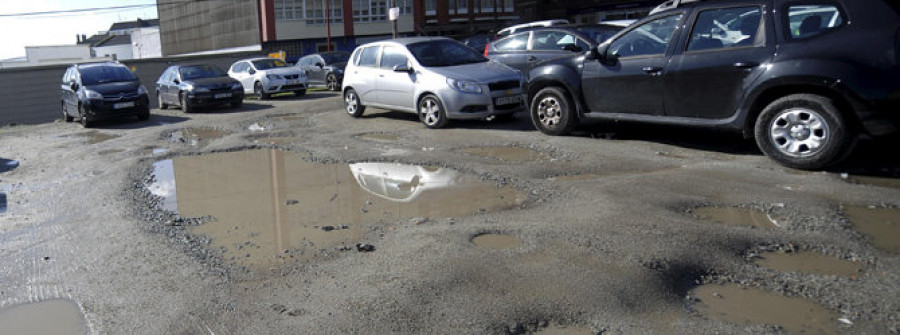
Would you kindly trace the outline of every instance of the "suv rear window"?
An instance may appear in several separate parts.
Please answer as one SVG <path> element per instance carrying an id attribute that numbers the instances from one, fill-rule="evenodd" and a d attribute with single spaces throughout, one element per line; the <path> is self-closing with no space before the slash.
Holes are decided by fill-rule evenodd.
<path id="1" fill-rule="evenodd" d="M 788 7 L 788 24 L 790 28 L 789 34 L 792 39 L 803 39 L 822 34 L 829 31 L 837 29 L 842 26 L 845 21 L 843 14 L 836 5 L 826 4 L 821 4 L 817 5 L 793 5 Z"/>

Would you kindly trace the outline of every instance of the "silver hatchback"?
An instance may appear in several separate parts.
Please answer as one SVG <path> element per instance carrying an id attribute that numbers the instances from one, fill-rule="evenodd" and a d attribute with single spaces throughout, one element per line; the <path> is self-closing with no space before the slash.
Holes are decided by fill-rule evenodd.
<path id="1" fill-rule="evenodd" d="M 417 37 L 375 42 L 363 45 L 355 49 L 346 68 L 342 88 L 346 112 L 352 117 L 360 117 L 367 106 L 417 113 L 421 121 L 429 128 L 439 128 L 445 126 L 450 119 L 484 119 L 490 117 L 503 117 L 526 109 L 526 99 L 523 89 L 525 78 L 520 72 L 500 63 L 492 62 L 459 42 L 446 38 Z"/>

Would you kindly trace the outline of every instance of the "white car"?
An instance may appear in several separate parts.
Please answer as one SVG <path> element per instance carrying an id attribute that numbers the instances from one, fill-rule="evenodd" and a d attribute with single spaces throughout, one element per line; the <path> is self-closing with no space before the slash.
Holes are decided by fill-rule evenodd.
<path id="1" fill-rule="evenodd" d="M 268 99 L 273 93 L 293 92 L 298 96 L 305 95 L 308 84 L 308 77 L 300 68 L 294 67 L 279 59 L 262 57 L 250 59 L 240 60 L 232 64 L 228 72 L 229 76 L 237 80 L 242 84 L 245 94 L 253 94 L 260 99 Z"/>

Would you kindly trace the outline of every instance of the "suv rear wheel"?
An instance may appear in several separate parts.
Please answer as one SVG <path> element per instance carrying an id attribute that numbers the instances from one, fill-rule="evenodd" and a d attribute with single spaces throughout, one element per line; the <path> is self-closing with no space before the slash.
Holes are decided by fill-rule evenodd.
<path id="1" fill-rule="evenodd" d="M 795 94 L 780 98 L 769 104 L 757 118 L 755 126 L 755 138 L 760 149 L 772 159 L 786 166 L 801 169 L 820 169 L 836 163 L 845 158 L 856 145 L 857 137 L 830 98 L 812 94 Z"/>
<path id="2" fill-rule="evenodd" d="M 548 87 L 539 91 L 532 100 L 530 112 L 533 124 L 542 132 L 549 135 L 563 135 L 569 133 L 577 126 L 578 122 L 573 104 L 563 89 L 559 87 Z"/>

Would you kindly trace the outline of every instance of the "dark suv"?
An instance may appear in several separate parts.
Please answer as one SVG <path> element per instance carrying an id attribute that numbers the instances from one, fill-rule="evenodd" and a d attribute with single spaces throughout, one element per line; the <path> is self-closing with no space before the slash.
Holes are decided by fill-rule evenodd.
<path id="1" fill-rule="evenodd" d="M 878 136 L 896 133 L 900 124 L 900 5 L 893 0 L 722 0 L 718 1 L 696 1 L 664 9 L 632 25 L 596 48 L 582 55 L 541 64 L 530 71 L 528 89 L 533 124 L 544 133 L 558 135 L 568 133 L 583 119 L 627 120 L 736 130 L 755 138 L 760 149 L 769 157 L 786 166 L 803 169 L 819 169 L 839 162 L 851 152 L 861 133 Z"/>
<path id="2" fill-rule="evenodd" d="M 83 127 L 90 127 L 95 120 L 107 117 L 118 116 L 135 116 L 140 120 L 146 120 L 150 117 L 148 93 L 140 82 L 126 66 L 117 62 L 76 64 L 68 68 L 62 79 L 61 92 L 62 113 L 65 121 L 70 122 L 79 117 Z"/>

